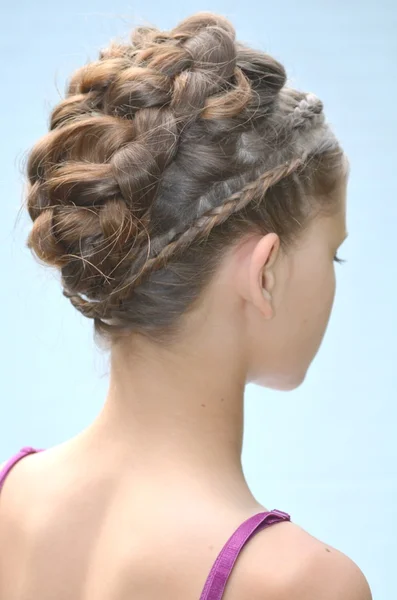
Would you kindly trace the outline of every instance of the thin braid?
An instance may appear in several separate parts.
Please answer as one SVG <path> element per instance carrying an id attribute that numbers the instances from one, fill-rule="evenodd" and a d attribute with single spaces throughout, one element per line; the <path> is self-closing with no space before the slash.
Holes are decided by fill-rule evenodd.
<path id="1" fill-rule="evenodd" d="M 256 198 L 262 199 L 269 188 L 295 171 L 304 163 L 305 158 L 298 158 L 293 160 L 264 173 L 254 181 L 249 183 L 241 190 L 233 194 L 219 206 L 215 207 L 200 217 L 184 232 L 175 240 L 171 241 L 155 256 L 145 261 L 139 273 L 134 275 L 132 279 L 123 282 L 122 286 L 111 291 L 105 300 L 93 302 L 85 300 L 81 296 L 64 291 L 64 295 L 69 298 L 72 304 L 87 317 L 103 319 L 111 319 L 111 309 L 115 299 L 119 301 L 130 294 L 131 290 L 139 286 L 145 278 L 157 269 L 165 266 L 169 259 L 186 248 L 199 238 L 206 239 L 214 227 L 223 223 L 233 214 L 243 209 Z M 142 255 L 147 255 L 150 251 L 150 246 L 142 251 Z"/>

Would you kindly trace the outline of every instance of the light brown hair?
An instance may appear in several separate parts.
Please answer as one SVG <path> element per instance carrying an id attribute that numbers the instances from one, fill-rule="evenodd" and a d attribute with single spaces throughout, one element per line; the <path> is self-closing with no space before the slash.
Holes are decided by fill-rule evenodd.
<path id="1" fill-rule="evenodd" d="M 210 13 L 197 13 L 166 32 L 153 27 L 136 27 L 129 43 L 112 43 L 100 53 L 99 59 L 80 68 L 69 80 L 65 98 L 52 110 L 49 131 L 32 147 L 27 164 L 28 183 L 27 205 L 33 224 L 27 244 L 41 260 L 60 269 L 64 293 L 78 310 L 94 320 L 96 331 L 114 341 L 119 336 L 135 331 L 163 342 L 176 334 L 182 317 L 193 306 L 213 277 L 226 251 L 246 234 L 276 232 L 286 247 L 299 235 L 316 210 L 332 210 L 330 195 L 341 177 L 344 167 L 343 152 L 324 119 L 322 102 L 314 96 L 287 87 L 284 66 L 264 52 L 252 49 L 235 40 L 235 30 L 226 18 Z"/>

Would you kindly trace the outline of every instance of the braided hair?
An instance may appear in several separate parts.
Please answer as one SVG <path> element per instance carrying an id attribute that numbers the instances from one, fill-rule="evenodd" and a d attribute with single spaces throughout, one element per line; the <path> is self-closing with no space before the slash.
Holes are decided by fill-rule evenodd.
<path id="1" fill-rule="evenodd" d="M 210 13 L 198 13 L 182 21 L 170 32 L 151 27 L 135 27 L 128 43 L 113 42 L 100 52 L 99 59 L 78 69 L 70 78 L 64 99 L 52 110 L 48 132 L 33 146 L 27 161 L 28 192 L 27 206 L 33 225 L 27 242 L 38 258 L 60 270 L 64 294 L 80 312 L 94 320 L 97 332 L 115 337 L 133 331 L 165 337 L 176 331 L 181 315 L 194 305 L 215 271 L 225 251 L 246 233 L 276 231 L 285 245 L 298 235 L 308 217 L 308 198 L 316 197 L 324 206 L 343 169 L 343 153 L 324 118 L 322 102 L 315 96 L 287 87 L 285 70 L 277 60 L 261 51 L 254 50 L 236 40 L 234 27 L 226 18 Z"/>

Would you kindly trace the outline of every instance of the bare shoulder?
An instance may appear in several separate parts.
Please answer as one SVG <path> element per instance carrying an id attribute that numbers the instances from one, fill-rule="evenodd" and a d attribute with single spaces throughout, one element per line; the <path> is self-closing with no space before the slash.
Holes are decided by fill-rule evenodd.
<path id="1" fill-rule="evenodd" d="M 38 454 L 31 454 L 24 457 L 23 460 L 18 461 L 17 465 L 14 466 L 11 470 L 9 476 L 6 481 L 11 478 L 15 472 L 29 472 L 32 460 L 33 459 L 34 464 L 37 460 Z M 0 471 L 2 471 L 8 463 L 9 459 L 5 461 L 0 463 Z M 26 469 L 26 464 L 30 465 L 28 469 Z"/>
<path id="2" fill-rule="evenodd" d="M 318 541 L 305 551 L 305 561 L 300 561 L 298 556 L 289 575 L 284 582 L 280 582 L 280 590 L 273 600 L 319 600 L 373 600 L 367 580 L 357 565 L 351 559 L 341 552 Z"/>
<path id="3" fill-rule="evenodd" d="M 312 536 L 294 523 L 284 522 L 270 527 L 255 535 L 241 554 L 242 566 L 240 573 L 244 573 L 244 584 L 246 596 L 254 600 L 372 600 L 371 592 L 365 576 L 356 564 L 343 553 Z"/>
<path id="4" fill-rule="evenodd" d="M 34 455 L 33 453 L 26 456 L 11 468 L 6 478 L 0 494 L 2 501 L 2 512 L 7 508 L 18 507 L 19 504 L 25 502 L 29 490 L 33 490 L 37 487 L 35 479 L 39 471 L 37 466 L 40 462 L 41 458 L 39 453 Z M 7 460 L 0 464 L 0 471 L 10 462 Z"/>

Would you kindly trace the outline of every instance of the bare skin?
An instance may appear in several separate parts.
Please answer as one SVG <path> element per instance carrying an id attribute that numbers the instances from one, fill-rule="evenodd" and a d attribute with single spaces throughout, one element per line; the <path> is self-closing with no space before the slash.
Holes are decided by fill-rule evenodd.
<path id="1" fill-rule="evenodd" d="M 345 185 L 337 191 L 339 209 L 333 216 L 317 217 L 305 232 L 299 245 L 290 252 L 282 252 L 277 235 L 250 236 L 228 253 L 212 286 L 207 290 L 199 307 L 184 320 L 184 332 L 177 344 L 165 348 L 135 337 L 112 349 L 110 387 L 103 409 L 93 424 L 72 440 L 21 461 L 11 472 L 0 495 L 0 597 L 9 600 L 94 600 L 197 600 L 217 554 L 238 524 L 257 512 L 269 510 L 254 497 L 244 477 L 241 461 L 243 430 L 244 387 L 248 381 L 280 389 L 292 389 L 301 383 L 320 345 L 329 318 L 335 290 L 334 254 L 346 236 L 345 209 Z M 284 600 L 370 600 L 371 596 L 365 578 L 351 560 L 293 523 L 280 523 L 258 533 L 246 546 L 234 569 L 224 596 L 225 600 Z M 324 590 L 338 581 L 341 588 L 329 597 Z"/>

